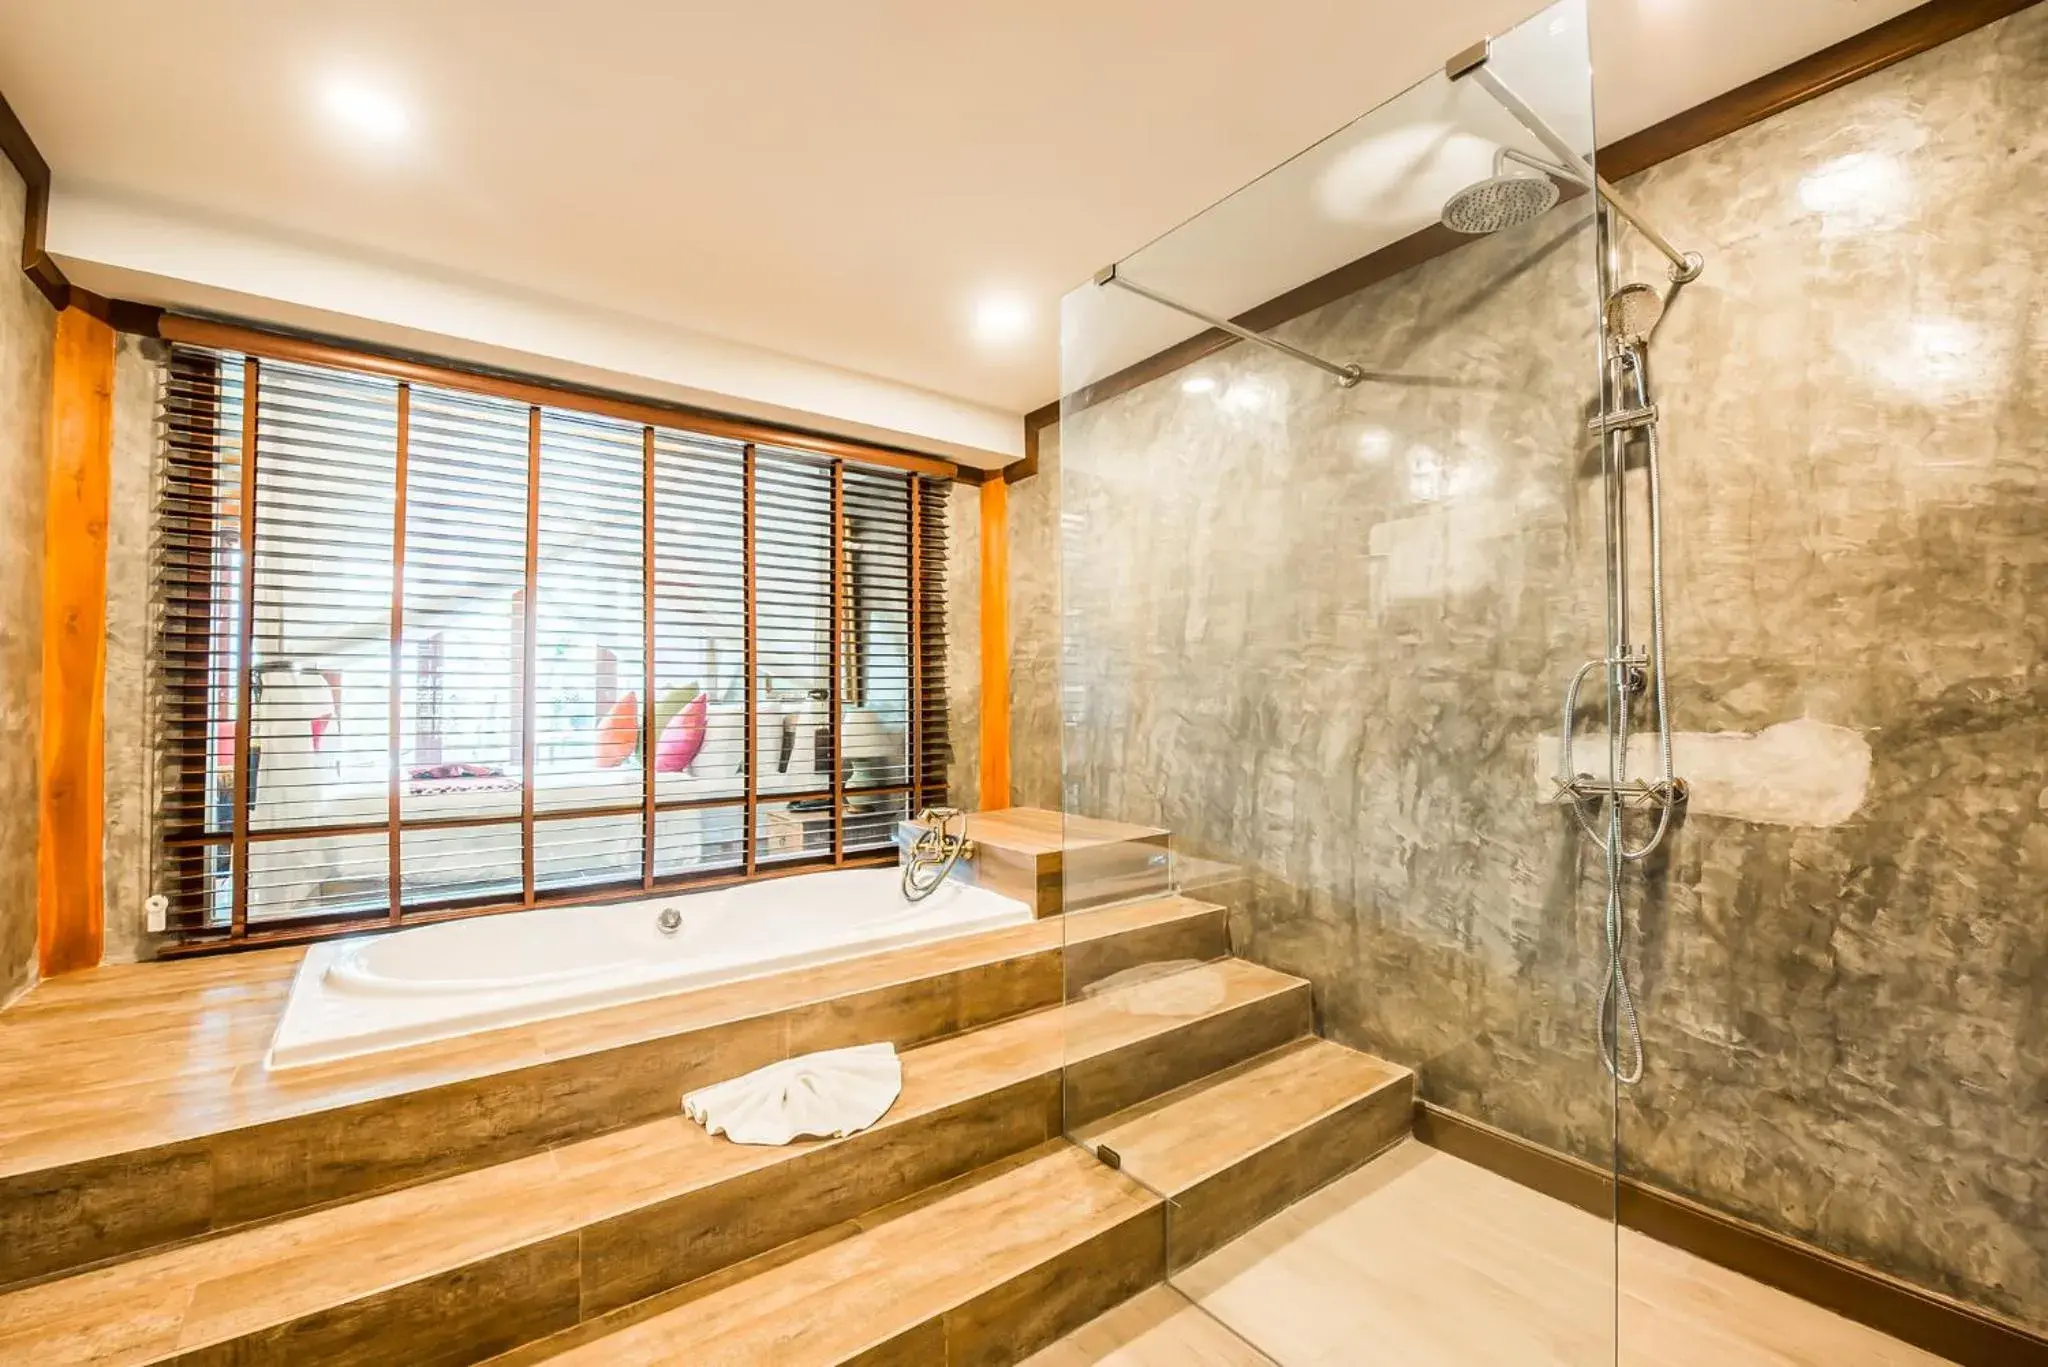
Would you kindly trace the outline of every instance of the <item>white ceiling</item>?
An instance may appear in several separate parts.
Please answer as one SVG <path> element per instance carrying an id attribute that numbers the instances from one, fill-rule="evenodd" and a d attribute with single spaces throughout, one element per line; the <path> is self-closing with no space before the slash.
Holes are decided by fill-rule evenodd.
<path id="1" fill-rule="evenodd" d="M 707 5 L 638 0 L 360 0 L 328 5 L 249 0 L 0 0 L 0 86 L 54 167 L 59 190 L 171 209 L 308 248 L 401 263 L 475 288 L 501 286 L 879 377 L 1015 414 L 1057 397 L 1059 301 L 1064 291 L 1436 69 L 1450 52 L 1527 16 L 1531 0 L 1178 0 L 1015 0 L 1008 4 L 894 0 Z M 1910 7 L 1914 0 L 1593 0 L 1599 140 L 1610 141 Z M 319 83 L 337 71 L 389 86 L 413 108 L 417 132 L 400 153 L 372 153 L 338 139 L 316 108 Z M 968 329 L 974 300 L 991 289 L 1019 293 L 1034 311 L 1028 334 L 1006 347 L 977 345 Z"/>

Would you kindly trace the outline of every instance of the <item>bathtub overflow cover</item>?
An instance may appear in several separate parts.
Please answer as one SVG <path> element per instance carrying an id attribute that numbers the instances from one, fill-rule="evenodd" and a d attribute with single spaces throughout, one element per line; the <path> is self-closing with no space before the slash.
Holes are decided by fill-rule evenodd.
<path id="1" fill-rule="evenodd" d="M 674 935 L 680 927 L 682 922 L 682 917 L 679 911 L 672 907 L 663 909 L 659 914 L 657 920 L 658 928 L 663 935 Z"/>

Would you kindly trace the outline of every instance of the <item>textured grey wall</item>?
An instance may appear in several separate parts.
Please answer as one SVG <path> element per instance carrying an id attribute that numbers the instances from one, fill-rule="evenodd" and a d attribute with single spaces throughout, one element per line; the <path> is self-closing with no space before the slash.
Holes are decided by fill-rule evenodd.
<path id="1" fill-rule="evenodd" d="M 45 460 L 43 446 L 54 336 L 54 311 L 19 269 L 25 190 L 12 164 L 0 159 L 0 322 L 0 1004 L 10 1000 L 33 979 L 36 953 L 38 744 L 40 710 L 42 554 L 45 510 Z"/>
<path id="2" fill-rule="evenodd" d="M 979 593 L 981 584 L 980 487 L 956 482 L 951 486 L 947 528 L 946 695 L 952 754 L 948 788 L 948 804 L 969 811 L 978 808 L 981 646 Z"/>
<path id="3" fill-rule="evenodd" d="M 1675 308 L 1655 342 L 1672 475 L 1675 673 L 1689 730 L 1748 729 L 1768 720 L 1808 716 L 1863 730 L 1872 748 L 1871 789 L 1855 819 L 1827 831 L 1696 820 L 1676 845 L 1636 949 L 1658 1066 L 1622 1106 L 1622 1145 L 1628 1168 L 1908 1276 L 2048 1326 L 2048 687 L 2048 237 L 2038 221 L 2048 190 L 2048 11 L 2041 6 L 1641 176 L 1633 186 L 1650 210 L 1705 240 L 1713 272 Z"/>
<path id="4" fill-rule="evenodd" d="M 1820 828 L 1694 816 L 1630 889 L 1632 970 L 1641 988 L 1650 1071 L 1619 1103 L 1625 1169 L 1868 1263 L 2048 1328 L 2048 468 L 2048 101 L 2048 7 L 2038 7 L 1647 173 L 1631 187 L 1669 233 L 1708 254 L 1708 273 L 1672 307 L 1652 351 L 1666 421 L 1673 686 L 1681 729 L 1744 732 L 1800 717 L 1857 731 L 1873 752 L 1868 794 L 1847 822 Z M 1068 421 L 1062 465 L 1069 782 L 1077 809 L 1170 825 L 1184 848 L 1248 865 L 1252 889 L 1241 929 L 1251 955 L 1312 978 L 1329 1035 L 1422 1068 L 1426 1096 L 1539 1141 L 1604 1159 L 1612 1101 L 1591 1042 L 1600 953 L 1598 869 L 1555 812 L 1534 802 L 1532 744 L 1551 728 L 1566 672 L 1600 648 L 1596 481 L 1579 429 L 1591 394 L 1591 294 L 1583 210 L 1567 206 L 1525 230 L 1476 243 L 1290 325 L 1291 340 L 1417 379 L 1337 391 L 1316 373 L 1239 347 L 1207 362 L 1218 390 L 1189 396 L 1174 376 Z"/>
<path id="5" fill-rule="evenodd" d="M 148 956 L 144 903 L 152 890 L 155 765 L 150 742 L 153 701 L 150 670 L 151 539 L 158 458 L 157 407 L 162 378 L 159 346 L 125 334 L 116 339 L 109 502 L 104 751 L 105 814 L 104 851 L 105 960 L 113 963 Z"/>
<path id="6" fill-rule="evenodd" d="M 1060 554 L 1060 432 L 1056 425 L 1041 432 L 1039 474 L 1009 487 L 1009 512 L 1011 569 L 1009 594 L 1011 697 L 1011 803 L 1054 810 L 1061 809 L 1062 779 L 1058 702 L 1059 684 L 1060 610 L 1058 565 Z"/>

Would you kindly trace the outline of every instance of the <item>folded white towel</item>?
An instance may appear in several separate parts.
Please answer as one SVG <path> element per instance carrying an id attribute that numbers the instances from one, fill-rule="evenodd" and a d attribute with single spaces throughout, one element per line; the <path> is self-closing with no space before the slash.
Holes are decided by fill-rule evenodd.
<path id="1" fill-rule="evenodd" d="M 800 1137 L 843 1137 L 874 1125 L 889 1109 L 901 1092 L 901 1065 L 893 1045 L 887 1042 L 819 1052 L 782 1061 L 687 1094 L 683 1099 L 684 1113 L 714 1136 L 723 1133 L 733 1142 L 758 1145 L 784 1145 Z"/>

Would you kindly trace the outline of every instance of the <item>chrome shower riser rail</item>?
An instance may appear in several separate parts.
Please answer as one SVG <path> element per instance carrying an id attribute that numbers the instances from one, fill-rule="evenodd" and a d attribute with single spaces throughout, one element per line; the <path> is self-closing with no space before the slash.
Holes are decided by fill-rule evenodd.
<path id="1" fill-rule="evenodd" d="M 1238 338 L 1273 350 L 1313 366 L 1331 375 L 1342 387 L 1351 388 L 1364 378 L 1363 368 L 1355 364 L 1338 364 L 1221 317 L 1190 306 L 1131 281 L 1120 274 L 1118 266 L 1112 265 L 1098 272 L 1093 279 L 1097 286 L 1112 285 L 1162 306 L 1198 320 Z"/>

